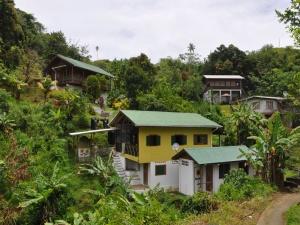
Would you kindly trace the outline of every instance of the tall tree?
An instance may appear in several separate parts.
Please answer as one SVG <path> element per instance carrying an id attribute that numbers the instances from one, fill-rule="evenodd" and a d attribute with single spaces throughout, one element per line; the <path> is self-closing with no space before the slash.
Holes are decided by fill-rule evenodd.
<path id="1" fill-rule="evenodd" d="M 125 71 L 123 81 L 124 79 L 124 85 L 126 92 L 127 96 L 130 100 L 131 108 L 136 108 L 138 107 L 137 96 L 141 93 L 146 93 L 152 87 L 154 80 L 156 72 L 156 70 L 154 66 L 150 61 L 150 59 L 144 54 L 139 55 L 141 56 L 130 58 L 128 62 L 128 66 Z"/>
<path id="2" fill-rule="evenodd" d="M 253 89 L 249 78 L 249 74 L 251 66 L 251 61 L 248 60 L 246 53 L 241 50 L 232 44 L 227 47 L 224 45 L 220 45 L 214 52 L 210 53 L 208 57 L 204 63 L 203 72 L 204 74 L 221 75 L 228 75 L 228 74 L 245 76 L 246 80 L 244 87 L 246 90 Z"/>
<path id="3" fill-rule="evenodd" d="M 17 12 L 15 8 L 14 1 L 12 0 L 1 0 L 0 3 L 0 38 L 2 39 L 3 45 L 8 50 L 11 46 L 16 45 L 21 45 L 21 44 L 24 39 L 24 35 Z"/>
<path id="4" fill-rule="evenodd" d="M 299 45 L 300 43 L 300 4 L 299 0 L 291 0 L 291 4 L 284 12 L 276 11 L 277 14 L 281 22 L 282 22 L 285 24 L 286 24 L 294 39 L 296 44 Z"/>

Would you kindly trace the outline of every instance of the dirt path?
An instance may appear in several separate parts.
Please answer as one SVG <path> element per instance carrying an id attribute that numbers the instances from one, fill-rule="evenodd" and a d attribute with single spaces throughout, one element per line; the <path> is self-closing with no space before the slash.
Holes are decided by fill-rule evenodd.
<path id="1" fill-rule="evenodd" d="M 284 214 L 288 209 L 292 205 L 297 203 L 300 202 L 300 193 L 289 193 L 285 194 L 281 194 L 276 197 L 275 198 L 271 204 L 267 207 L 260 217 L 258 222 L 257 225 L 283 225 L 285 224 L 284 219 Z"/>

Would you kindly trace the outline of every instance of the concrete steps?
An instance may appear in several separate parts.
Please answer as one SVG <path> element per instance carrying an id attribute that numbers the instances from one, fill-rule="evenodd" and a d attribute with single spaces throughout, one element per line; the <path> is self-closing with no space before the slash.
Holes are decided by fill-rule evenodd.
<path id="1" fill-rule="evenodd" d="M 133 173 L 129 171 L 126 171 L 122 163 L 122 160 L 120 156 L 120 153 L 116 152 L 115 152 L 113 156 L 113 165 L 116 171 L 119 176 L 120 177 L 126 182 L 130 183 L 132 185 L 136 185 L 141 183 L 140 178 L 138 174 L 139 173 Z"/>

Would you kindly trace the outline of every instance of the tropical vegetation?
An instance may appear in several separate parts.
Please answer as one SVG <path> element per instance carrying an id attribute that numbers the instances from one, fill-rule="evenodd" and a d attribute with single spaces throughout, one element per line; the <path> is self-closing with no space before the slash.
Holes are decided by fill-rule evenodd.
<path id="1" fill-rule="evenodd" d="M 246 78 L 245 85 L 246 94 L 286 96 L 292 109 L 290 118 L 294 127 L 299 126 L 300 88 L 300 50 L 292 47 L 278 48 L 267 45 L 256 51 L 245 52 L 233 45 L 221 45 L 204 59 L 197 53 L 197 47 L 190 42 L 186 51 L 175 58 L 163 58 L 154 64 L 144 53 L 128 59 L 100 60 L 92 62 L 85 47 L 69 42 L 62 31 L 48 33 L 43 25 L 37 21 L 33 15 L 16 8 L 12 0 L 0 0 L 0 174 L 0 224 L 38 225 L 43 224 L 137 224 L 186 224 L 192 221 L 199 221 L 204 224 L 241 224 L 246 219 L 248 224 L 255 224 L 249 215 L 258 215 L 273 192 L 282 186 L 284 175 L 287 170 L 296 171 L 300 169 L 299 143 L 300 139 L 299 128 L 291 129 L 286 127 L 279 114 L 275 114 L 269 119 L 264 118 L 250 107 L 245 105 L 229 106 L 224 113 L 224 107 L 203 101 L 202 94 L 205 89 L 202 79 L 203 74 L 240 74 Z M 89 129 L 91 118 L 98 117 L 93 109 L 95 100 L 107 89 L 107 81 L 99 76 L 90 76 L 84 85 L 83 92 L 67 88 L 58 91 L 50 78 L 43 76 L 43 70 L 56 54 L 61 54 L 96 65 L 115 75 L 113 89 L 109 92 L 108 103 L 109 110 L 116 110 L 125 108 L 147 110 L 193 112 L 201 114 L 223 125 L 224 131 L 220 136 L 222 144 L 227 145 L 243 144 L 251 147 L 251 154 L 242 153 L 248 157 L 248 163 L 258 170 L 256 178 L 250 177 L 242 171 L 233 171 L 227 176 L 218 193 L 212 194 L 199 192 L 189 197 L 176 193 L 166 192 L 158 187 L 144 194 L 135 193 L 124 180 L 118 176 L 112 165 L 112 156 L 108 154 L 97 158 L 93 162 L 78 165 L 72 150 L 72 140 L 68 133 L 78 130 Z M 299 45 L 299 18 L 300 2 L 293 0 L 291 6 L 284 12 L 277 12 L 280 20 L 286 24 Z M 107 146 L 107 138 L 102 135 L 95 137 L 95 142 L 100 146 Z M 294 217 L 297 206 L 288 213 L 289 218 Z"/>

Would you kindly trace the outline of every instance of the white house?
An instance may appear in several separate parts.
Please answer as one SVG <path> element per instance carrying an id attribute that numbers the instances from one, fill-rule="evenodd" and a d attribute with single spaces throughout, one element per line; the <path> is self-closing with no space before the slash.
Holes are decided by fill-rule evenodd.
<path id="1" fill-rule="evenodd" d="M 219 186 L 223 183 L 225 175 L 229 173 L 230 171 L 235 169 L 242 168 L 250 175 L 254 175 L 254 171 L 252 167 L 247 164 L 245 156 L 242 155 L 240 150 L 247 151 L 249 149 L 245 146 L 225 146 L 221 147 L 209 147 L 198 149 L 200 148 L 186 148 L 181 151 L 172 158 L 179 161 L 179 192 L 188 195 L 192 195 L 198 191 L 203 191 L 218 192 Z"/>
<path id="2" fill-rule="evenodd" d="M 284 106 L 286 100 L 287 99 L 282 97 L 262 96 L 250 96 L 252 97 L 245 98 L 240 100 L 240 102 L 243 102 L 251 106 L 252 106 L 253 110 L 257 112 L 261 113 L 267 117 L 271 116 L 274 112 L 286 113 L 284 112 L 284 108 L 286 108 L 286 106 Z"/>

